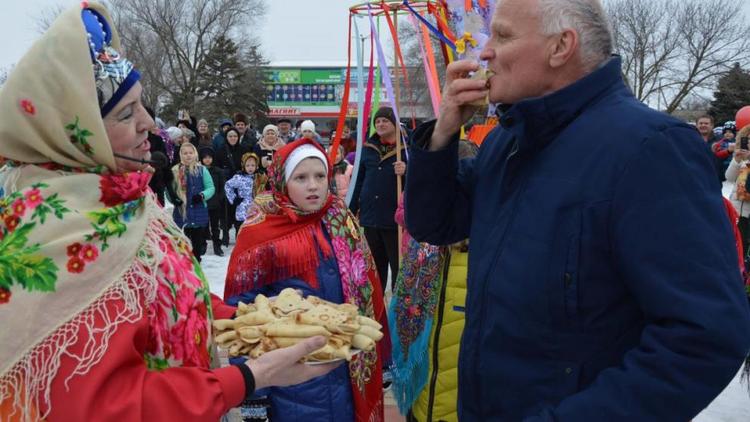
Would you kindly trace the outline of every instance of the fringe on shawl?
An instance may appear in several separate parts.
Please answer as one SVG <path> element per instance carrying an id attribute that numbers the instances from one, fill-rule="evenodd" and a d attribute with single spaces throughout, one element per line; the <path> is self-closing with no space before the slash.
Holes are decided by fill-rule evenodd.
<path id="1" fill-rule="evenodd" d="M 249 248 L 241 253 L 237 260 L 232 262 L 227 272 L 229 276 L 226 281 L 224 297 L 228 298 L 271 283 L 293 277 L 299 277 L 315 289 L 319 288 L 319 284 L 316 272 L 320 261 L 317 250 L 320 249 L 324 258 L 332 257 L 333 251 L 322 230 L 321 225 L 316 223 L 305 226 L 301 229 L 283 236 Z"/>
<path id="2" fill-rule="evenodd" d="M 65 377 L 65 386 L 75 376 L 82 376 L 103 359 L 108 348 L 110 338 L 117 330 L 120 324 L 136 322 L 143 317 L 145 310 L 140 298 L 144 298 L 147 305 L 156 299 L 158 266 L 164 255 L 159 246 L 159 241 L 169 217 L 154 203 L 147 207 L 148 226 L 133 263 L 101 296 L 71 320 L 62 325 L 28 352 L 5 374 L 0 377 L 0 410 L 11 412 L 1 415 L 3 420 L 31 421 L 45 419 L 52 407 L 50 393 L 52 381 L 58 376 L 62 355 L 69 356 L 77 361 L 75 369 Z M 83 332 L 91 339 L 80 355 L 72 355 L 69 349 L 79 341 L 78 332 Z M 107 304 L 112 301 L 123 301 L 125 306 L 116 310 L 108 308 Z M 106 326 L 101 327 L 94 324 L 97 317 L 107 320 Z M 149 194 L 147 202 L 155 202 L 154 194 Z"/>
<path id="3" fill-rule="evenodd" d="M 392 374 L 392 391 L 401 414 L 406 415 L 425 387 L 427 383 L 429 372 L 429 342 L 431 337 L 433 322 L 433 318 L 429 318 L 425 322 L 424 328 L 413 342 L 408 346 L 408 358 L 404 359 L 405 353 L 398 338 L 392 340 L 393 364 L 390 369 Z M 391 333 L 398 333 L 396 323 L 395 306 L 390 306 L 388 312 L 388 319 Z"/>

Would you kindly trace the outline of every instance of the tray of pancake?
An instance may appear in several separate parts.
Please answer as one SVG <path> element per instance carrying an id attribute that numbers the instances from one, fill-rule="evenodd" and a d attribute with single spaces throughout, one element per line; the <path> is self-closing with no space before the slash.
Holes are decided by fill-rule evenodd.
<path id="1" fill-rule="evenodd" d="M 246 356 L 252 359 L 258 358 L 265 353 L 273 350 L 292 346 L 309 337 L 322 336 L 327 337 L 327 345 L 306 356 L 303 360 L 310 365 L 351 359 L 360 352 L 374 350 L 376 342 L 383 338 L 382 325 L 370 318 L 360 315 L 356 306 L 351 304 L 337 304 L 312 296 L 303 297 L 294 289 L 286 288 L 274 299 L 259 294 L 251 304 L 239 303 L 235 319 L 222 319 L 213 321 L 215 340 L 220 347 L 228 350 L 229 357 Z"/>

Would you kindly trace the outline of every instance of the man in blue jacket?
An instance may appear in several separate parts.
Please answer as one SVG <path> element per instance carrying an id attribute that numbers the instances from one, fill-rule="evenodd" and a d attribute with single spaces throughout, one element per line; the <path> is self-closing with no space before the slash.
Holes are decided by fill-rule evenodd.
<path id="1" fill-rule="evenodd" d="M 397 135 L 396 118 L 393 109 L 389 107 L 380 107 L 374 116 L 375 132 L 365 143 L 361 155 L 359 169 L 350 206 L 353 213 L 359 213 L 359 221 L 362 226 L 374 259 L 381 282 L 382 289 L 386 288 L 389 267 L 394 280 L 398 272 L 399 251 L 397 226 L 394 218 L 398 203 L 397 177 L 405 175 L 406 163 L 405 151 L 401 151 L 402 161 L 398 160 L 396 139 Z"/>
<path id="2" fill-rule="evenodd" d="M 439 120 L 421 126 L 413 137 L 406 186 L 406 211 L 408 231 L 418 240 L 440 245 L 471 238 L 466 320 L 459 361 L 459 413 L 461 421 L 688 421 L 706 407 L 734 377 L 750 346 L 750 310 L 743 292 L 731 228 L 715 180 L 713 162 L 696 130 L 637 101 L 622 81 L 619 57 L 611 57 L 612 37 L 599 0 L 505 0 L 498 3 L 489 40 L 480 57 L 495 74 L 486 82 L 467 78 L 479 63 L 459 60 L 448 67 Z M 490 101 L 504 104 L 499 127 L 489 135 L 476 159 L 457 162 L 459 128 L 476 110 L 469 104 L 489 94 Z"/>

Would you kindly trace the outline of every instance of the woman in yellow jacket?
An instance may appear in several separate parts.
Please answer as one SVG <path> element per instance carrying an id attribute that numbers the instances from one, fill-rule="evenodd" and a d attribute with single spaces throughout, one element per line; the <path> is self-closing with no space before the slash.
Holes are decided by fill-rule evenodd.
<path id="1" fill-rule="evenodd" d="M 407 415 L 407 420 L 423 422 L 434 421 L 457 422 L 457 396 L 458 378 L 457 370 L 460 341 L 464 326 L 464 306 L 465 302 L 468 258 L 468 240 L 449 247 L 440 247 L 418 243 L 406 235 L 402 252 L 402 260 L 393 297 L 389 306 L 389 321 L 393 344 L 392 391 L 401 413 Z M 472 144 L 462 142 L 459 149 L 459 158 L 467 158 L 476 154 L 476 147 Z M 403 203 L 396 212 L 396 221 L 403 226 Z"/>

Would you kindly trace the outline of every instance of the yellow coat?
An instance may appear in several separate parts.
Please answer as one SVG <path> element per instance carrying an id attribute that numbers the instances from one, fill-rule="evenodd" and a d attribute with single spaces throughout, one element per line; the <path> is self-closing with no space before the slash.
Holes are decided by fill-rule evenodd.
<path id="1" fill-rule="evenodd" d="M 412 415 L 420 422 L 435 422 L 439 421 L 458 422 L 457 412 L 458 374 L 457 370 L 460 341 L 464 326 L 464 310 L 466 294 L 468 257 L 468 253 L 455 248 L 451 248 L 450 264 L 446 279 L 443 285 L 435 317 L 429 344 L 429 357 L 430 361 L 427 384 L 422 392 L 415 402 L 412 408 Z"/>

